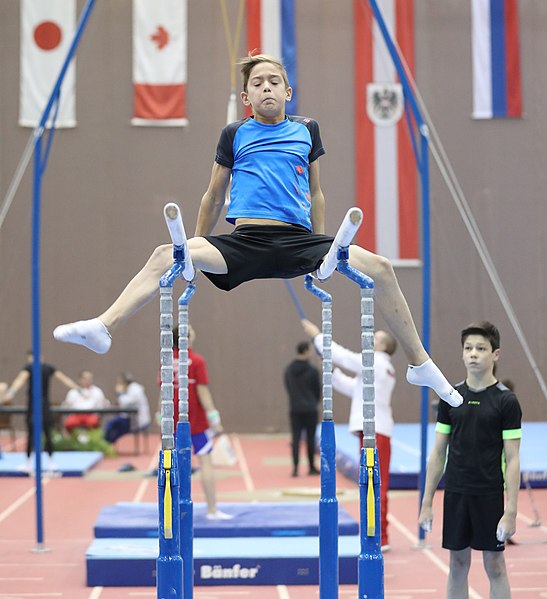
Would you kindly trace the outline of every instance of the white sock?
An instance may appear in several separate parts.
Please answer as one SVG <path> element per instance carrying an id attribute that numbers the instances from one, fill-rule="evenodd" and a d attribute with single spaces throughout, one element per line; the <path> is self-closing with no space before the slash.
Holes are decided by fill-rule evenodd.
<path id="1" fill-rule="evenodd" d="M 80 321 L 63 325 L 56 327 L 53 333 L 54 338 L 59 341 L 72 343 L 81 345 L 99 354 L 104 354 L 110 349 L 111 343 L 111 337 L 105 325 L 97 318 L 89 320 Z"/>
<path id="2" fill-rule="evenodd" d="M 235 516 L 227 514 L 217 509 L 217 511 L 213 513 L 208 513 L 206 516 L 207 519 L 212 520 L 231 520 Z"/>
<path id="3" fill-rule="evenodd" d="M 430 359 L 418 366 L 409 365 L 407 372 L 407 381 L 414 385 L 430 387 L 444 401 L 453 407 L 458 407 L 463 403 L 463 399 L 459 393 L 451 385 L 433 361 Z"/>

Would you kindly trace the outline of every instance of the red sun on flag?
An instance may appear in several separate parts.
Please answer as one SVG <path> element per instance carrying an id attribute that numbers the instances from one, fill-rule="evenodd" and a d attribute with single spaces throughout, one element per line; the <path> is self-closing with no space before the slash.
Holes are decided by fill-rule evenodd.
<path id="1" fill-rule="evenodd" d="M 55 49 L 60 44 L 62 37 L 62 32 L 60 27 L 54 21 L 43 21 L 36 26 L 34 30 L 34 38 L 35 42 L 39 48 L 45 51 L 49 51 Z"/>

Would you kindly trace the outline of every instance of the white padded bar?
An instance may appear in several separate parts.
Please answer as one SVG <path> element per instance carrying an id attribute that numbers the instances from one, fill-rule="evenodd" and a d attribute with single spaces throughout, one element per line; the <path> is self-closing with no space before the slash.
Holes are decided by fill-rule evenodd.
<path id="1" fill-rule="evenodd" d="M 192 263 L 190 254 L 188 249 L 187 240 L 183 223 L 180 208 L 174 203 L 167 203 L 164 208 L 164 216 L 174 245 L 183 246 L 184 250 L 184 265 L 183 276 L 185 280 L 189 282 L 193 280 L 195 276 L 195 271 Z"/>
<path id="2" fill-rule="evenodd" d="M 338 248 L 349 246 L 355 234 L 362 222 L 363 218 L 363 214 L 361 208 L 353 207 L 348 210 L 340 227 L 336 235 L 333 243 L 324 261 L 315 273 L 315 277 L 320 280 L 324 280 L 330 277 L 336 268 L 338 260 Z"/>

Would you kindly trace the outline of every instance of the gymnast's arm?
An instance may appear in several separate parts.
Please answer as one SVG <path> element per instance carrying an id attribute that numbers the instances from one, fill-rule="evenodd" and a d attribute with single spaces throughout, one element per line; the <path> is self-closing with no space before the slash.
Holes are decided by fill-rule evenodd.
<path id="1" fill-rule="evenodd" d="M 450 437 L 448 434 L 437 432 L 433 448 L 429 457 L 426 474 L 426 479 L 420 514 L 418 522 L 425 530 L 431 530 L 431 525 L 433 518 L 432 505 L 434 495 L 443 473 L 446 459 L 446 453 Z"/>
<path id="2" fill-rule="evenodd" d="M 319 160 L 317 159 L 311 163 L 309 169 L 309 182 L 311 198 L 311 221 L 313 232 L 317 234 L 325 234 L 325 199 L 320 185 L 319 166 Z"/>
<path id="3" fill-rule="evenodd" d="M 210 234 L 216 225 L 225 202 L 225 198 L 226 190 L 230 181 L 231 169 L 214 162 L 213 166 L 210 181 L 207 189 L 202 198 L 199 210 L 195 232 L 196 237 Z"/>

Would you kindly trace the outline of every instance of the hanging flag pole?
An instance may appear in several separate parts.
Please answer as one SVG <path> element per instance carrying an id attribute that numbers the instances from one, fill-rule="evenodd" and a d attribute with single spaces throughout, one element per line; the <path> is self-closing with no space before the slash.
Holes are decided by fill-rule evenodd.
<path id="1" fill-rule="evenodd" d="M 42 138 L 51 110 L 58 101 L 62 84 L 69 65 L 75 54 L 82 35 L 94 6 L 96 0 L 89 0 L 83 10 L 71 45 L 38 126 L 34 132 L 35 141 L 34 162 L 33 195 L 31 268 L 32 312 L 32 341 L 33 353 L 32 376 L 32 405 L 34 420 L 34 441 L 36 464 L 36 493 L 37 551 L 44 551 L 42 484 L 41 474 L 42 426 L 42 388 L 41 365 L 41 315 L 40 292 L 40 259 L 41 197 L 42 179 L 45 171 L 55 125 L 55 120 L 53 120 L 46 156 L 42 157 Z"/>
<path id="2" fill-rule="evenodd" d="M 429 129 L 423 118 L 415 95 L 397 49 L 388 30 L 384 19 L 376 0 L 369 0 L 370 6 L 397 72 L 403 88 L 405 100 L 408 104 L 415 120 L 420 138 L 420 155 L 416 157 L 421 184 L 422 232 L 422 258 L 423 262 L 422 277 L 422 340 L 425 350 L 429 353 L 430 343 L 431 297 L 431 256 L 430 223 L 429 178 Z M 427 452 L 427 435 L 429 404 L 428 387 L 421 387 L 421 452 L 419 486 L 419 498 L 420 506 L 424 494 Z M 422 544 L 425 538 L 425 531 L 419 526 L 418 537 Z"/>

